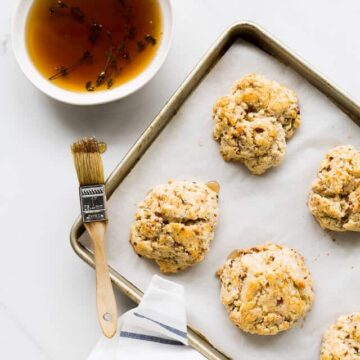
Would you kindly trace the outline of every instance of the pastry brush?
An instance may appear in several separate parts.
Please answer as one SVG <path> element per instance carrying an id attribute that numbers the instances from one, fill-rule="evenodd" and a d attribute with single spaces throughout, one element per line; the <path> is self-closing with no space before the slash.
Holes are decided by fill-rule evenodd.
<path id="1" fill-rule="evenodd" d="M 82 221 L 93 243 L 96 275 L 96 288 L 97 308 L 98 318 L 104 335 L 109 338 L 113 337 L 117 329 L 117 308 L 113 290 L 109 274 L 104 245 L 107 225 L 106 202 L 103 167 L 101 155 L 106 149 L 106 144 L 98 141 L 93 137 L 78 140 L 72 144 L 71 149 L 78 178 L 80 185 L 79 189 L 81 208 Z"/>

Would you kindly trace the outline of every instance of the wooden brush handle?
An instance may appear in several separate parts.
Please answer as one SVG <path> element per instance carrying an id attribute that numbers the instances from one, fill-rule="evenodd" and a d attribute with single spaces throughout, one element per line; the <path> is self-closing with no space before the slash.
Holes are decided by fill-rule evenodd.
<path id="1" fill-rule="evenodd" d="M 93 244 L 95 258 L 96 280 L 96 288 L 97 306 L 98 318 L 103 332 L 106 337 L 111 338 L 114 336 L 117 330 L 117 308 L 114 294 L 109 274 L 104 245 L 105 241 L 105 235 L 107 224 L 108 223 L 104 221 L 99 222 L 85 223 L 85 227 L 91 237 Z"/>

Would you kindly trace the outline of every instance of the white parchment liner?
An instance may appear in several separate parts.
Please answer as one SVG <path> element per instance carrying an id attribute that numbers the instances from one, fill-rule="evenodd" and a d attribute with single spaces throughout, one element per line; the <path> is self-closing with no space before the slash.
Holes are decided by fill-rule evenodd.
<path id="1" fill-rule="evenodd" d="M 133 251 L 128 241 L 130 224 L 133 220 L 136 206 L 153 186 L 172 178 L 182 180 L 216 180 L 221 184 L 219 225 L 211 249 L 204 261 L 196 266 L 169 278 L 185 286 L 187 299 L 189 323 L 200 331 L 217 347 L 235 359 L 255 360 L 259 359 L 274 360 L 284 359 L 299 360 L 314 360 L 319 358 L 319 349 L 322 333 L 339 315 L 360 310 L 360 234 L 337 234 L 323 231 L 313 219 L 306 205 L 309 188 L 317 170 L 320 161 L 329 149 L 339 144 L 352 144 L 360 149 L 360 129 L 323 95 L 290 69 L 273 58 L 250 44 L 238 41 L 229 50 L 189 98 L 174 118 L 116 191 L 109 203 L 110 220 L 107 243 L 108 263 L 142 290 L 146 288 L 153 274 L 160 274 L 156 265 L 151 261 L 138 257 Z M 305 320 L 292 330 L 270 337 L 263 337 L 246 334 L 232 325 L 223 306 L 219 300 L 219 282 L 214 273 L 232 250 L 263 243 L 267 241 L 281 244 L 297 249 L 305 258 L 314 279 L 316 296 L 313 308 Z M 251 175 L 245 167 L 239 164 L 225 163 L 219 154 L 218 144 L 211 138 L 213 123 L 211 113 L 214 102 L 229 91 L 233 81 L 250 72 L 257 72 L 288 86 L 296 91 L 300 100 L 302 124 L 288 144 L 286 157 L 282 165 L 260 177 Z M 82 241 L 89 242 L 85 235 Z"/>

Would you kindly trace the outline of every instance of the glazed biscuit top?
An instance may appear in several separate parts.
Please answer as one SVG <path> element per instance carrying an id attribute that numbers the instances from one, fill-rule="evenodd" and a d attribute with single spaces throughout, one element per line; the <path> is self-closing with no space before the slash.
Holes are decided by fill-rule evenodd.
<path id="1" fill-rule="evenodd" d="M 251 172 L 259 175 L 265 172 L 269 168 L 280 164 L 285 153 L 286 145 L 285 134 L 281 124 L 275 118 L 257 114 L 252 114 L 246 115 L 241 106 L 236 105 L 235 96 L 224 96 L 218 100 L 214 106 L 213 113 L 215 121 L 215 126 L 213 131 L 213 135 L 216 140 L 220 141 L 221 146 L 220 151 L 224 159 L 228 161 L 230 160 L 241 161 L 248 167 Z"/>
<path id="2" fill-rule="evenodd" d="M 253 73 L 246 76 L 233 84 L 232 93 L 236 99 L 236 103 L 243 108 L 246 114 L 257 113 L 262 115 L 275 117 L 283 126 L 287 140 L 293 136 L 295 129 L 299 127 L 301 123 L 298 99 L 295 92 L 273 80 L 269 80 L 258 74 Z"/>
<path id="3" fill-rule="evenodd" d="M 215 224 L 218 216 L 217 207 L 217 194 L 204 183 L 198 182 L 190 182 L 170 180 L 167 184 L 158 185 L 151 190 L 146 198 L 139 206 L 136 215 L 136 220 L 157 218 L 160 217 L 167 222 L 174 222 L 207 221 Z"/>
<path id="4" fill-rule="evenodd" d="M 244 157 L 249 157 L 260 156 L 268 153 L 271 148 L 273 143 L 279 138 L 281 131 L 277 125 L 276 118 L 253 114 L 250 116 L 251 120 L 242 119 L 240 122 L 237 113 L 243 116 L 241 108 L 236 105 L 231 96 L 226 96 L 219 99 L 214 108 L 214 113 L 218 120 L 215 125 L 214 132 L 215 139 L 222 139 L 222 144 L 226 144 L 235 146 L 238 138 L 242 144 L 239 147 L 238 153 Z"/>

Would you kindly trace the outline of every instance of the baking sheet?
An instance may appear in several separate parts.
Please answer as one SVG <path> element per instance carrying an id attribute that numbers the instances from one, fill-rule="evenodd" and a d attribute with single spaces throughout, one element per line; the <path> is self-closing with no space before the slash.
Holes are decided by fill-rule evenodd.
<path id="1" fill-rule="evenodd" d="M 235 359 L 253 360 L 258 359 L 276 360 L 281 359 L 306 360 L 319 359 L 319 347 L 322 333 L 339 315 L 360 310 L 358 303 L 360 295 L 360 262 L 360 234 L 340 234 L 324 232 L 314 221 L 306 206 L 308 192 L 320 161 L 331 147 L 342 144 L 352 144 L 360 148 L 360 129 L 321 93 L 290 69 L 254 46 L 242 41 L 236 41 L 184 104 L 173 119 L 112 196 L 109 202 L 109 224 L 107 246 L 109 264 L 141 289 L 145 289 L 153 274 L 161 275 L 153 262 L 136 256 L 128 242 L 129 230 L 137 205 L 152 187 L 169 179 L 190 180 L 216 180 L 221 184 L 219 225 L 211 249 L 202 263 L 169 278 L 183 285 L 186 290 L 189 323 L 205 335 L 212 344 Z M 219 282 L 214 273 L 233 249 L 256 245 L 268 241 L 282 244 L 296 249 L 305 256 L 307 264 L 314 278 L 316 298 L 312 311 L 296 328 L 272 337 L 262 337 L 244 333 L 231 324 L 224 307 L 219 300 Z M 213 124 L 211 112 L 213 104 L 220 96 L 229 92 L 232 82 L 250 72 L 257 72 L 283 83 L 296 91 L 299 97 L 303 124 L 289 143 L 285 160 L 281 166 L 260 177 L 252 176 L 242 164 L 225 163 L 219 153 L 219 146 L 211 137 Z M 89 241 L 85 235 L 80 240 L 90 247 Z"/>

